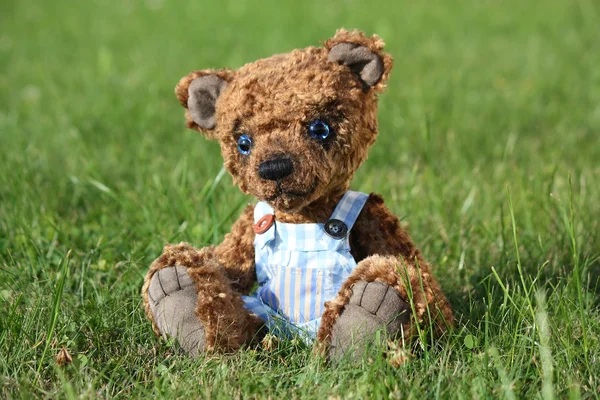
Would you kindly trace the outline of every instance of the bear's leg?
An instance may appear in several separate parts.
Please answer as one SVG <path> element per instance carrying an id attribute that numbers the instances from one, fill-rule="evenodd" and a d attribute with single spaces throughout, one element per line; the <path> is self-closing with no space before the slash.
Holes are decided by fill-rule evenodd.
<path id="1" fill-rule="evenodd" d="M 367 258 L 360 262 L 342 287 L 336 298 L 327 303 L 317 338 L 322 349 L 327 351 L 328 358 L 335 360 L 348 353 L 355 358 L 361 357 L 368 346 L 376 338 L 375 331 L 383 331 L 390 340 L 405 338 L 409 340 L 414 333 L 411 325 L 416 319 L 420 324 L 430 323 L 438 335 L 453 324 L 452 313 L 446 299 L 428 270 L 429 266 L 424 264 L 418 267 L 416 263 L 390 256 L 381 256 L 376 255 Z M 413 310 L 417 315 L 412 315 Z"/>
<path id="2" fill-rule="evenodd" d="M 223 273 L 223 269 L 215 259 L 212 248 L 197 250 L 186 244 L 166 246 L 163 255 L 153 263 L 146 277 L 143 292 L 146 314 L 153 324 L 155 332 L 165 337 L 170 336 L 175 337 L 184 350 L 194 357 L 206 350 L 215 350 L 227 352 L 236 350 L 253 339 L 263 323 L 259 318 L 246 310 L 240 295 L 231 288 L 231 283 Z"/>

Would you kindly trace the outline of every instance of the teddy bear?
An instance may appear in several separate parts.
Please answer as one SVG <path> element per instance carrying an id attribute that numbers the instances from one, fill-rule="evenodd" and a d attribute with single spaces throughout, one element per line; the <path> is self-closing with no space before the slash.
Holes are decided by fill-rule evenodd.
<path id="1" fill-rule="evenodd" d="M 428 326 L 437 337 L 453 326 L 452 308 L 418 249 L 379 195 L 351 191 L 348 187 L 356 170 L 365 159 L 378 134 L 377 106 L 379 93 L 383 92 L 392 67 L 392 57 L 384 51 L 384 42 L 377 36 L 341 29 L 321 47 L 298 49 L 246 64 L 237 70 L 198 70 L 182 78 L 175 88 L 176 96 L 185 110 L 186 126 L 219 142 L 225 167 L 241 191 L 258 199 L 257 205 L 248 205 L 220 244 L 197 249 L 186 243 L 165 246 L 163 254 L 150 265 L 142 291 L 145 311 L 157 335 L 174 337 L 192 358 L 211 351 L 230 353 L 257 342 L 267 333 L 284 337 L 301 336 L 333 361 L 347 354 L 358 355 L 382 332 L 392 341 L 411 340 L 419 329 Z"/>

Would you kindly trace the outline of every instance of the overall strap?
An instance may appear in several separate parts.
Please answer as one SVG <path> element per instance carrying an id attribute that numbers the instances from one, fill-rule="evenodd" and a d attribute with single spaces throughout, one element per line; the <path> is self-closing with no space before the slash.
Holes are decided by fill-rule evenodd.
<path id="1" fill-rule="evenodd" d="M 326 233 L 335 239 L 341 239 L 347 236 L 350 231 L 369 197 L 367 194 L 353 191 L 347 191 L 337 205 L 330 218 L 325 224 L 324 228 Z"/>
<path id="2" fill-rule="evenodd" d="M 268 203 L 264 202 L 261 202 L 257 203 L 254 209 L 254 223 L 258 222 L 258 221 L 266 215 L 270 215 L 268 214 L 274 215 L 274 211 L 273 209 Z"/>
<path id="3" fill-rule="evenodd" d="M 255 245 L 258 249 L 262 249 L 267 243 L 274 239 L 275 235 L 274 218 L 275 213 L 273 208 L 265 202 L 258 202 L 254 209 L 254 223 L 253 227 L 255 234 Z"/>

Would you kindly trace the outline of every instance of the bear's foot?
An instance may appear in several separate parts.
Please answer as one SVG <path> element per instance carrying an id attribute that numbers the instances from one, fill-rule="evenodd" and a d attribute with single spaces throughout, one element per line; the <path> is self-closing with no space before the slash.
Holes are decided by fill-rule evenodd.
<path id="1" fill-rule="evenodd" d="M 401 331 L 402 325 L 408 322 L 410 317 L 410 306 L 402 300 L 397 290 L 381 282 L 374 282 L 358 281 L 352 288 L 352 295 L 333 326 L 331 333 L 331 340 L 328 355 L 330 360 L 338 360 L 345 355 L 354 359 L 359 359 L 363 357 L 368 347 L 372 345 L 376 337 L 376 332 L 380 331 L 389 338 L 395 338 Z"/>
<path id="2" fill-rule="evenodd" d="M 180 266 L 161 268 L 152 276 L 148 290 L 148 302 L 157 328 L 165 339 L 169 336 L 174 337 L 188 354 L 193 357 L 197 357 L 203 350 L 206 342 L 204 327 L 196 315 L 195 310 L 197 306 L 197 292 L 195 284 L 188 274 L 186 267 Z"/>

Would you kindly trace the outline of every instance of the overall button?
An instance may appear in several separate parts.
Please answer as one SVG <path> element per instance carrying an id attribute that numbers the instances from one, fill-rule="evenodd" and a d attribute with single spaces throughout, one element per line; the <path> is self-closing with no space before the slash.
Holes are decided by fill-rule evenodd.
<path id="1" fill-rule="evenodd" d="M 273 225 L 274 221 L 274 215 L 272 214 L 267 214 L 260 219 L 253 225 L 253 229 L 256 234 L 262 234 L 265 232 Z"/>
<path id="2" fill-rule="evenodd" d="M 329 219 L 324 225 L 324 229 L 327 234 L 331 237 L 335 239 L 341 239 L 345 237 L 348 233 L 348 228 L 346 224 L 342 221 L 337 219 Z"/>

